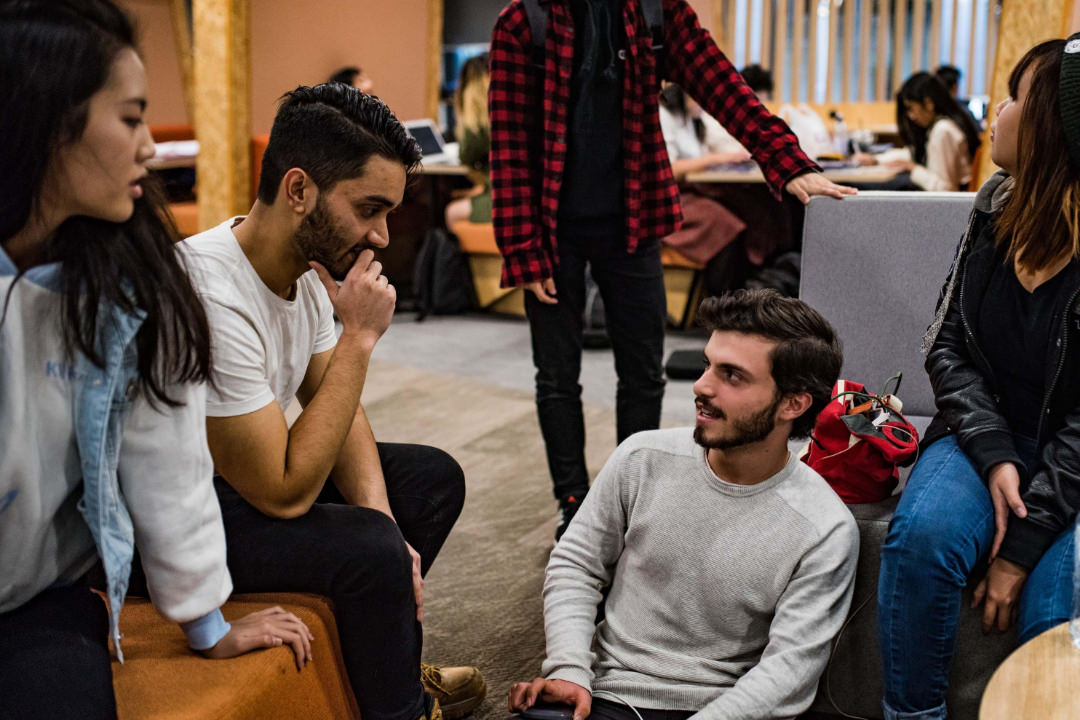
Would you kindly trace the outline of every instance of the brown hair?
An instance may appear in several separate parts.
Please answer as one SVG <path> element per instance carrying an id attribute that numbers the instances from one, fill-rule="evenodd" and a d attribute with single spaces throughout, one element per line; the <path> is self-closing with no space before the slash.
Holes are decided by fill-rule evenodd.
<path id="1" fill-rule="evenodd" d="M 698 310 L 698 320 L 708 331 L 731 331 L 762 336 L 777 343 L 770 354 L 771 374 L 777 387 L 778 397 L 806 392 L 812 396 L 811 407 L 793 422 L 790 438 L 806 438 L 813 429 L 817 417 L 831 399 L 831 391 L 839 376 L 843 360 L 841 344 L 835 330 L 819 312 L 801 300 L 784 297 L 773 290 L 739 290 L 729 294 L 705 299 Z"/>
<path id="2" fill-rule="evenodd" d="M 1008 247 L 1007 260 L 1016 262 L 1028 271 L 1040 270 L 1063 258 L 1080 254 L 1080 175 L 1069 159 L 1059 104 L 1059 78 L 1065 41 L 1059 39 L 1042 43 L 1029 50 L 1012 71 L 1009 81 L 1010 95 L 1016 98 L 1023 75 L 1031 70 L 1030 88 L 1020 115 L 1017 144 L 1018 165 L 1013 191 L 997 221 L 996 243 Z"/>

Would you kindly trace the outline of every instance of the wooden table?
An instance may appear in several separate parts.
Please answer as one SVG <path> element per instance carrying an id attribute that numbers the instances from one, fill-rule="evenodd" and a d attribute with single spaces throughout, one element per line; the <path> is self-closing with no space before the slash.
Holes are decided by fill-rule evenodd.
<path id="1" fill-rule="evenodd" d="M 838 169 L 826 169 L 823 174 L 828 179 L 838 184 L 887 182 L 895 177 L 899 171 L 895 168 L 878 165 Z M 765 183 L 764 177 L 759 167 L 755 163 L 744 168 L 718 169 L 688 174 L 686 180 L 691 183 Z"/>
<path id="2" fill-rule="evenodd" d="M 1074 720 L 1080 717 L 1080 650 L 1072 644 L 1067 622 L 1039 635 L 1013 652 L 992 676 L 981 701 L 979 720 Z"/>

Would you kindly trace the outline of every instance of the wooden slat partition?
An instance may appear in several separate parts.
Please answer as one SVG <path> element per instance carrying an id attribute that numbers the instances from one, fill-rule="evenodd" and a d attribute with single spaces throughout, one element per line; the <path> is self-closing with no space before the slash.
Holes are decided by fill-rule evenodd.
<path id="1" fill-rule="evenodd" d="M 977 31 L 977 29 L 986 27 L 985 22 L 980 23 L 977 16 L 978 6 L 977 0 L 971 0 L 971 17 L 968 55 L 966 67 L 967 71 L 962 79 L 961 88 L 961 97 L 969 97 L 973 94 L 971 90 L 973 86 L 973 79 L 971 69 L 975 67 Z"/>
<path id="2" fill-rule="evenodd" d="M 889 0 L 877 0 L 877 15 L 878 21 L 876 71 L 875 84 L 875 99 L 879 101 L 887 100 L 889 96 L 887 85 L 888 55 L 888 39 L 890 35 L 889 20 Z"/>
<path id="3" fill-rule="evenodd" d="M 810 37 L 807 55 L 807 97 L 810 102 L 816 102 L 816 95 L 815 90 L 816 86 L 817 70 L 819 60 L 818 49 L 818 11 L 819 3 L 823 0 L 808 0 L 808 22 L 810 26 Z"/>
<path id="4" fill-rule="evenodd" d="M 903 55 L 907 0 L 894 0 L 894 20 L 892 37 L 893 47 L 893 90 L 898 89 L 904 80 Z"/>
<path id="5" fill-rule="evenodd" d="M 836 7 L 831 0 L 826 0 L 829 4 L 828 21 L 828 40 L 826 86 L 826 103 L 833 102 L 836 100 L 834 91 L 835 63 L 837 56 L 837 29 L 838 21 Z"/>
<path id="6" fill-rule="evenodd" d="M 802 100 L 803 96 L 801 90 L 803 73 L 805 68 L 804 61 L 804 43 L 807 0 L 794 0 L 793 11 L 793 38 L 792 72 L 790 98 L 796 103 Z M 812 75 L 807 84 L 812 87 L 813 81 Z"/>
<path id="7" fill-rule="evenodd" d="M 931 71 L 944 62 L 958 66 L 966 81 L 962 90 L 965 95 L 986 95 L 987 89 L 978 69 L 978 63 L 985 62 L 988 69 L 993 66 L 999 29 L 999 9 L 1003 0 L 988 0 L 988 6 L 980 6 L 979 0 L 712 0 L 714 34 L 729 54 L 734 55 L 735 37 L 745 43 L 747 51 L 740 59 L 746 63 L 759 62 L 773 72 L 777 101 L 816 101 L 823 97 L 825 103 L 888 102 L 909 74 L 922 70 Z M 758 37 L 753 30 L 755 13 L 761 22 L 760 54 L 750 51 Z M 960 1 L 972 2 L 970 18 L 958 11 Z M 977 51 L 976 41 L 986 37 L 986 54 Z M 824 71 L 823 87 L 818 87 L 819 71 Z M 947 26 L 950 30 L 943 39 L 942 30 Z M 963 28 L 956 22 L 964 18 Z M 904 52 L 910 47 L 910 59 Z"/>
<path id="8" fill-rule="evenodd" d="M 856 0 L 843 0 L 843 26 L 844 30 L 843 49 L 842 86 L 837 100 L 842 101 L 848 99 L 851 94 L 851 74 L 854 68 L 854 48 L 855 40 Z"/>
<path id="9" fill-rule="evenodd" d="M 941 54 L 941 45 L 940 41 L 942 9 L 942 0 L 932 0 L 931 13 L 931 23 L 930 54 L 929 63 L 935 67 L 940 64 Z"/>
<path id="10" fill-rule="evenodd" d="M 774 44 L 774 59 L 772 69 L 775 88 L 784 88 L 786 81 L 786 65 L 785 56 L 786 42 L 778 39 Z M 782 33 L 786 41 L 787 17 L 787 8 L 791 0 L 776 0 L 776 25 L 778 33 Z"/>
<path id="11" fill-rule="evenodd" d="M 873 5 L 873 0 L 859 0 L 859 33 L 860 41 L 859 64 L 859 80 L 857 96 L 858 101 L 866 102 L 871 100 L 869 93 L 870 59 L 870 49 L 872 45 L 870 41 L 870 21 Z"/>
<path id="12" fill-rule="evenodd" d="M 959 61 L 957 56 L 958 40 L 960 36 L 960 29 L 958 28 L 959 8 L 959 0 L 950 0 L 951 4 L 951 11 L 952 19 L 950 43 L 949 52 L 950 64 L 956 66 Z"/>
<path id="13" fill-rule="evenodd" d="M 923 62 L 923 55 L 925 27 L 926 0 L 914 0 L 912 39 L 912 70 L 927 68 L 932 71 L 936 64 L 932 58 L 929 65 Z"/>
<path id="14" fill-rule="evenodd" d="M 772 48 L 772 40 L 775 32 L 772 25 L 772 10 L 773 0 L 763 0 L 762 23 L 762 27 L 761 62 L 763 66 L 768 64 Z M 782 91 L 778 90 L 777 97 L 782 97 Z"/>

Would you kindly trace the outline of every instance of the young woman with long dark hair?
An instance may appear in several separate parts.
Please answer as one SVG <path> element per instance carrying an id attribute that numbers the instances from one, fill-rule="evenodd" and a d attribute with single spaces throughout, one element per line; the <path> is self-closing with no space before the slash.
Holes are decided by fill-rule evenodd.
<path id="1" fill-rule="evenodd" d="M 1080 384 L 1074 380 L 1080 369 L 1080 87 L 1080 35 L 1044 43 L 1030 50 L 1011 73 L 1009 98 L 998 106 L 992 138 L 992 160 L 1003 169 L 983 185 L 923 346 L 938 411 L 924 438 L 924 450 L 903 492 L 883 549 L 878 599 L 879 630 L 884 664 L 885 718 L 945 718 L 945 698 L 964 586 L 979 564 L 989 560 L 989 569 L 974 592 L 975 605 L 981 604 L 984 630 L 1004 630 L 1016 622 L 1021 643 L 1069 618 L 1072 599 L 1074 520 L 1080 499 Z"/>
<path id="2" fill-rule="evenodd" d="M 897 93 L 897 126 L 905 148 L 876 155 L 857 154 L 853 159 L 860 164 L 886 164 L 910 173 L 911 182 L 919 188 L 929 191 L 953 191 L 966 190 L 971 180 L 974 155 L 981 142 L 978 128 L 970 114 L 960 106 L 937 77 L 927 72 L 918 72 L 908 78 Z"/>
<path id="3" fill-rule="evenodd" d="M 145 175 L 154 146 L 145 122 L 146 80 L 129 19 L 108 0 L 0 0 L 0 317 L 0 693 L 5 713 L 15 717 L 115 717 L 108 635 L 122 660 L 118 622 L 137 540 L 154 605 L 166 617 L 182 623 L 191 647 L 213 657 L 230 657 L 258 647 L 290 644 L 302 666 L 309 652 L 310 633 L 297 617 L 276 608 L 226 624 L 218 608 L 231 592 L 220 511 L 212 485 L 212 465 L 205 438 L 205 383 L 211 367 L 209 331 L 205 314 L 174 249 L 175 232 Z M 101 562 L 110 609 L 89 589 L 87 576 Z"/>

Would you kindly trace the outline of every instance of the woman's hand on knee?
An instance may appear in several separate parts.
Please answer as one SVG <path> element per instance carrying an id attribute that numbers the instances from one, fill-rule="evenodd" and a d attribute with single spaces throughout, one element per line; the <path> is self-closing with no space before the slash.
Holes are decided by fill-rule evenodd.
<path id="1" fill-rule="evenodd" d="M 286 644 L 292 648 L 299 671 L 311 658 L 311 643 L 314 637 L 304 622 L 295 615 L 278 606 L 253 613 L 231 622 L 231 629 L 215 646 L 207 650 L 202 651 L 205 656 L 215 659 L 222 659 L 234 657 L 256 649 L 275 647 Z"/>
<path id="2" fill-rule="evenodd" d="M 1027 514 L 1026 507 L 1021 498 L 1020 491 L 1020 475 L 1014 463 L 1005 462 L 994 466 L 990 472 L 988 485 L 994 509 L 995 521 L 995 533 L 990 554 L 991 562 L 996 557 L 1005 536 L 1008 524 L 1008 517 L 1010 510 L 1019 518 L 1025 518 Z"/>
<path id="3" fill-rule="evenodd" d="M 990 633 L 995 627 L 1003 633 L 1014 623 L 1018 612 L 1019 599 L 1029 571 L 1021 566 L 1001 558 L 993 560 L 986 576 L 976 588 L 972 607 L 976 607 L 985 600 L 982 625 L 983 633 Z"/>

